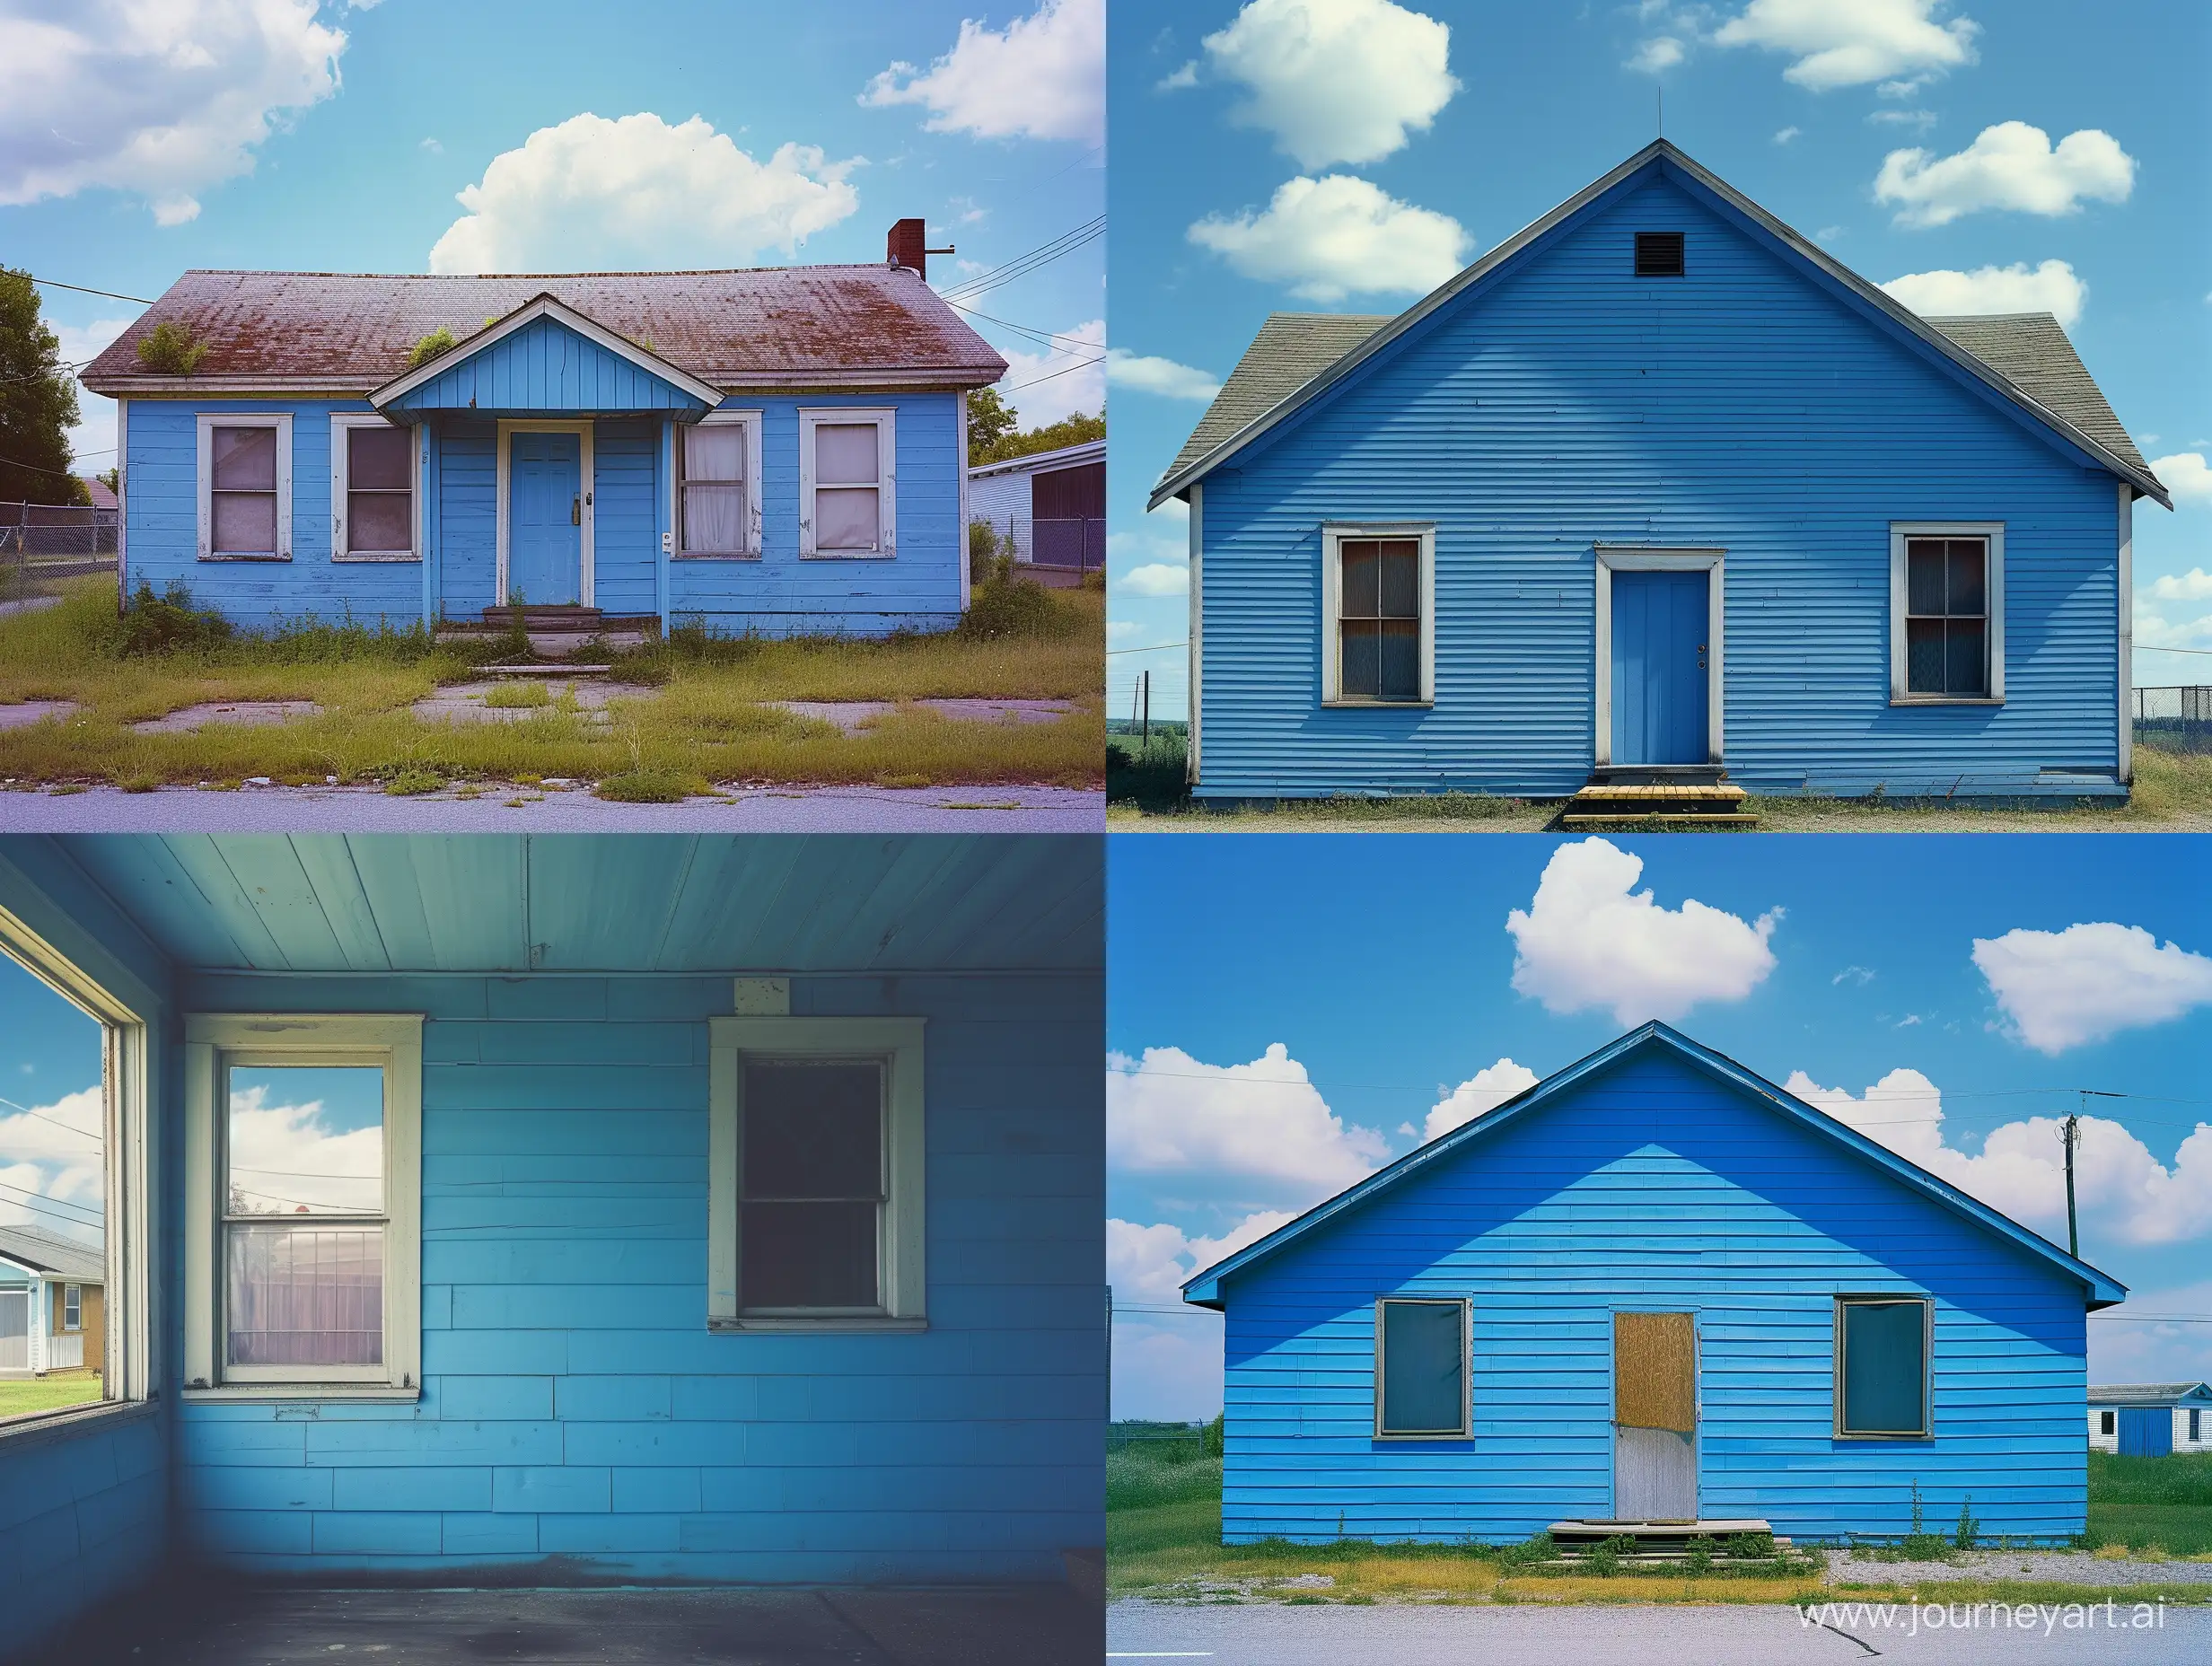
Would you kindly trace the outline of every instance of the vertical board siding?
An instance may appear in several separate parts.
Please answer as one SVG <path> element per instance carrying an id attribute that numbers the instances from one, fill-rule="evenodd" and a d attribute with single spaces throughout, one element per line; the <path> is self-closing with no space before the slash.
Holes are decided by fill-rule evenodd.
<path id="1" fill-rule="evenodd" d="M 542 317 L 466 357 L 395 401 L 392 408 L 413 411 L 477 410 L 548 415 L 699 409 L 698 401 L 689 394 L 554 320 Z"/>
<path id="2" fill-rule="evenodd" d="M 2111 476 L 2078 464 L 1675 185 L 1655 180 L 1539 250 L 1469 304 L 1446 308 L 1347 388 L 1204 482 L 1204 796 L 1449 790 L 1567 795 L 1588 778 L 1593 736 L 1594 545 L 1602 542 L 1725 548 L 1725 762 L 1733 778 L 1759 792 L 2008 793 L 2117 788 L 2117 508 Z M 1436 698 L 1433 710 L 1322 710 L 1320 525 L 1330 519 L 1436 521 Z M 2006 701 L 2002 707 L 1890 706 L 1890 522 L 1998 520 L 2006 525 Z M 1630 275 L 1634 232 L 1683 230 L 1688 276 L 1640 281 Z"/>
<path id="3" fill-rule="evenodd" d="M 360 978 L 309 983 L 210 976 L 194 986 L 196 1009 L 424 1010 L 424 1394 L 419 1405 L 190 1403 L 179 1413 L 179 1530 L 195 1553 L 259 1573 L 481 1567 L 563 1556 L 594 1574 L 777 1581 L 1058 1580 L 1061 1548 L 1102 1543 L 1102 1153 L 1098 1139 L 1102 989 L 1086 978 L 793 979 L 794 1013 L 927 1016 L 927 1332 L 922 1335 L 728 1335 L 707 1331 L 707 1016 L 730 1009 L 726 978 Z"/>
<path id="4" fill-rule="evenodd" d="M 1700 1513 L 1711 1517 L 1761 1517 L 1801 1540 L 1906 1533 L 1917 1480 L 1929 1525 L 1947 1529 L 1969 1497 L 1984 1536 L 2062 1542 L 2085 1527 L 2085 1328 L 2082 1291 L 2050 1267 L 1674 1060 L 1628 1058 L 1544 1114 L 1392 1190 L 1227 1283 L 1224 1539 L 1519 1541 L 1559 1519 L 1612 1514 L 1612 1313 L 1619 1308 L 1694 1311 L 1698 1332 Z M 1832 1431 L 1832 1297 L 1839 1292 L 1925 1293 L 1935 1300 L 1934 1441 L 1837 1441 Z M 1381 1442 L 1373 1438 L 1374 1301 L 1384 1293 L 1472 1298 L 1472 1440 Z"/>

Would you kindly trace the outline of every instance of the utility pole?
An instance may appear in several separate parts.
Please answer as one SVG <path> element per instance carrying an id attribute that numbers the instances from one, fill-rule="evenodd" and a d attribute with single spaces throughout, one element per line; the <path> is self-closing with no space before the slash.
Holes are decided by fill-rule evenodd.
<path id="1" fill-rule="evenodd" d="M 2076 1153 L 2079 1139 L 2078 1115 L 2069 1114 L 2065 1122 L 2062 1133 L 2065 1168 L 2069 1254 L 2078 1258 L 2078 1242 L 2076 1198 Z"/>
<path id="2" fill-rule="evenodd" d="M 1149 670 L 1142 672 L 1142 747 L 1148 754 L 1149 738 Z"/>

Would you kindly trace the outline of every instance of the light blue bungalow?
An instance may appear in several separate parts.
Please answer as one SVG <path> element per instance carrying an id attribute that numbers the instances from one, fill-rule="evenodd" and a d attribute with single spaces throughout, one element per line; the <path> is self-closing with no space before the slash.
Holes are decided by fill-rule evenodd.
<path id="1" fill-rule="evenodd" d="M 926 283 L 918 222 L 900 222 L 886 264 L 716 271 L 477 277 L 188 271 L 83 372 L 86 386 L 119 400 L 123 587 L 185 585 L 196 602 L 257 629 L 300 618 L 478 625 L 519 604 L 534 627 L 658 627 L 696 618 L 720 633 L 874 635 L 954 625 L 967 604 L 965 399 L 1005 364 Z M 165 324 L 204 352 L 188 373 L 164 373 L 138 347 Z"/>
<path id="2" fill-rule="evenodd" d="M 2125 1298 L 2114 1280 L 1875 1142 L 1663 1024 L 1648 1023 L 1427 1144 L 1191 1279 L 1184 1298 L 1225 1313 L 1224 1539 L 1521 1541 L 1548 1528 L 1599 1539 L 1619 1530 L 1752 1523 L 1801 1542 L 1907 1534 L 1918 1506 L 1929 1530 L 1954 1531 L 1964 1510 L 1986 1538 L 2060 1544 L 2085 1528 L 2085 1315 Z"/>
<path id="3" fill-rule="evenodd" d="M 1760 793 L 2123 800 L 2129 789 L 2132 504 L 2171 501 L 2050 315 L 1921 319 L 1663 140 L 1622 163 L 1397 317 L 1279 314 L 1270 317 L 1150 498 L 1190 506 L 1190 778 L 1199 797 L 1239 798 L 1467 791 L 1558 799 L 1594 787 L 1733 785 Z"/>
<path id="4" fill-rule="evenodd" d="M 993 835 L 869 837 L 608 836 L 14 837 L 0 841 L 0 948 L 75 1000 L 108 1030 L 107 1397 L 97 1404 L 0 1422 L 0 1657 L 171 1573 L 178 1603 L 233 1574 L 299 1584 L 508 1588 L 490 1624 L 530 1631 L 537 1587 L 675 1585 L 999 1587 L 1063 1643 L 978 1640 L 963 1660 L 1096 1660 L 1103 1521 L 1102 845 L 1096 839 Z"/>

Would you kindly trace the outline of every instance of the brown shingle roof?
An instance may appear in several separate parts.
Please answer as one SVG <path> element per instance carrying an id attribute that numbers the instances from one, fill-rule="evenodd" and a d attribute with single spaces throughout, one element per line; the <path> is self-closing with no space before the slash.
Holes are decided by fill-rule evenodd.
<path id="1" fill-rule="evenodd" d="M 2062 326 L 2048 311 L 2019 314 L 1942 317 L 1922 316 L 1926 322 L 2013 382 L 2032 399 L 2122 458 L 2148 473 L 2148 466 L 2082 362 Z"/>
<path id="2" fill-rule="evenodd" d="M 703 380 L 728 389 L 915 383 L 937 386 L 985 386 L 1005 373 L 1006 363 L 912 271 L 886 265 L 826 265 L 750 270 L 470 276 L 189 270 L 83 373 L 84 385 L 101 393 L 171 390 L 185 387 L 367 391 L 403 373 L 416 343 L 442 326 L 461 338 L 545 294 Z M 151 375 L 137 358 L 136 343 L 164 320 L 182 325 L 210 349 L 190 378 Z"/>
<path id="3" fill-rule="evenodd" d="M 1391 315 L 1345 315 L 1278 312 L 1270 314 L 1163 478 L 1172 477 L 1300 388 L 1392 319 Z"/>

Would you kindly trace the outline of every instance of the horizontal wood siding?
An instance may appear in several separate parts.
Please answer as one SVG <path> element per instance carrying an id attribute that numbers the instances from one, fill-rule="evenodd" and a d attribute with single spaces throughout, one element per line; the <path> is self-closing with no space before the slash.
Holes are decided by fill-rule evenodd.
<path id="1" fill-rule="evenodd" d="M 585 414 L 600 412 L 698 409 L 698 403 L 687 393 L 552 319 L 540 318 L 459 362 L 392 403 L 395 410 L 477 410 L 506 414 Z"/>
<path id="2" fill-rule="evenodd" d="M 496 592 L 496 500 L 497 448 L 496 423 L 488 419 L 448 418 L 438 420 L 432 443 L 438 452 L 439 504 L 437 564 L 441 616 L 451 618 L 474 618 L 484 609 L 504 601 Z"/>
<path id="3" fill-rule="evenodd" d="M 1694 1312 L 1698 1330 L 1701 1509 L 1707 1516 L 1759 1516 L 1801 1539 L 1907 1532 L 1916 1478 L 1930 1528 L 1948 1529 L 1967 1497 L 1985 1535 L 2060 1541 L 2085 1527 L 2085 1320 L 2082 1293 L 2050 1267 L 1803 1130 L 1671 1059 L 1628 1059 L 1540 1118 L 1497 1136 L 1441 1171 L 1409 1181 L 1227 1284 L 1224 1539 L 1520 1540 L 1557 1520 L 1611 1513 L 1612 1313 L 1617 1307 Z M 1839 1441 L 1832 1438 L 1832 1296 L 1842 1292 L 1923 1293 L 1935 1300 L 1934 1441 Z M 1373 1438 L 1374 1302 L 1385 1293 L 1472 1298 L 1472 1441 L 1381 1442 Z"/>
<path id="4" fill-rule="evenodd" d="M 724 1335 L 707 1331 L 707 1016 L 730 1010 L 726 978 L 208 978 L 192 991 L 196 1008 L 425 1010 L 424 1395 L 419 1406 L 190 1404 L 179 1410 L 180 1530 L 190 1549 L 233 1567 L 306 1576 L 342 1570 L 456 1569 L 563 1556 L 600 1574 L 770 1581 L 1058 1580 L 1061 1548 L 1103 1542 L 1102 1153 L 1099 1144 L 1102 989 L 1086 978 L 794 979 L 793 1012 L 927 1016 L 928 1332 L 914 1336 Z"/>
<path id="5" fill-rule="evenodd" d="M 759 560 L 679 559 L 670 565 L 671 614 L 678 622 L 695 618 L 724 634 L 881 636 L 897 628 L 943 629 L 957 623 L 961 610 L 961 564 L 965 553 L 959 508 L 962 456 L 958 394 L 730 396 L 729 407 L 763 411 L 762 457 L 763 551 Z M 798 554 L 800 501 L 799 410 L 843 406 L 896 408 L 896 555 L 889 559 L 801 559 Z"/>
<path id="6" fill-rule="evenodd" d="M 1204 484 L 1204 794 L 1229 796 L 1458 789 L 1543 795 L 1573 793 L 1593 762 L 1595 543 L 1643 543 L 1725 548 L 1725 761 L 1733 778 L 1759 792 L 2014 792 L 2112 784 L 2117 767 L 2117 510 L 2111 477 L 2079 464 L 1904 347 L 1870 319 L 1670 183 L 1654 180 L 1394 347 L 1385 364 Z M 1433 711 L 1321 709 L 1320 527 L 1326 519 L 1436 521 L 1436 699 Z M 2006 523 L 2006 702 L 2002 708 L 1890 706 L 1888 523 L 1923 519 Z M 1640 281 L 1630 275 L 1634 232 L 1683 230 L 1688 276 Z"/>
<path id="7" fill-rule="evenodd" d="M 658 445 L 661 425 L 656 421 L 603 421 L 596 424 L 593 440 L 595 605 L 610 614 L 643 615 L 657 613 L 656 571 L 660 559 L 655 498 L 659 485 Z"/>

